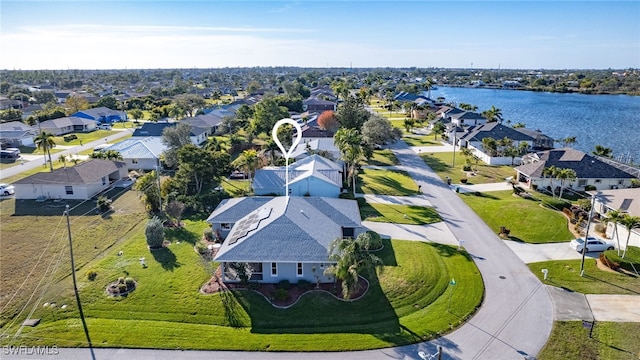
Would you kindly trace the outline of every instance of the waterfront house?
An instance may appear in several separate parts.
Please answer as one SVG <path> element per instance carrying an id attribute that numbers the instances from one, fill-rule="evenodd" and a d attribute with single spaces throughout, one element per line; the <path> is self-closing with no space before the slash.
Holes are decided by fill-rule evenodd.
<path id="1" fill-rule="evenodd" d="M 333 263 L 329 259 L 329 247 L 331 242 L 338 238 L 354 238 L 366 230 L 362 227 L 357 202 L 353 200 L 317 197 L 290 197 L 276 197 L 262 204 L 258 202 L 252 211 L 241 217 L 230 219 L 231 230 L 213 259 L 222 266 L 223 282 L 237 282 L 241 280 L 231 264 L 238 263 L 248 263 L 252 270 L 251 280 L 263 283 L 277 283 L 284 280 L 294 283 L 303 280 L 313 283 L 333 282 L 334 278 L 324 274 L 324 270 Z M 209 219 L 216 220 L 214 214 L 222 207 L 228 212 L 233 212 L 233 208 L 223 201 Z"/>
<path id="2" fill-rule="evenodd" d="M 553 166 L 557 168 L 574 170 L 577 176 L 573 181 L 565 180 L 565 188 L 570 188 L 579 191 L 585 191 L 588 186 L 597 190 L 605 190 L 631 187 L 631 180 L 636 177 L 628 173 L 602 161 L 595 157 L 570 148 L 561 148 L 527 154 L 522 159 L 523 164 L 515 168 L 518 181 L 526 184 L 528 188 L 535 187 L 558 191 L 560 184 L 559 180 L 544 176 L 544 169 Z"/>
<path id="3" fill-rule="evenodd" d="M 495 154 L 491 154 L 488 150 L 483 147 L 483 139 L 487 138 L 491 138 L 498 141 L 505 138 L 512 140 L 512 145 L 518 148 L 521 143 L 527 143 L 529 148 L 532 148 L 535 140 L 535 138 L 522 132 L 497 122 L 492 122 L 481 125 L 468 128 L 465 134 L 461 136 L 457 134 L 460 146 L 469 148 L 477 156 L 484 162 L 490 165 L 511 165 L 513 162 L 517 164 L 521 163 L 521 158 L 517 157 L 513 159 L 509 157 L 500 157 Z"/>

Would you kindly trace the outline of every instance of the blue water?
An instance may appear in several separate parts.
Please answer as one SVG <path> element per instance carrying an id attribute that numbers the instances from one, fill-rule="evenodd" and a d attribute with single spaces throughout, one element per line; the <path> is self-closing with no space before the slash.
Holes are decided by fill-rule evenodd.
<path id="1" fill-rule="evenodd" d="M 575 136 L 578 141 L 571 147 L 591 154 L 597 144 L 613 149 L 614 158 L 624 155 L 632 157 L 635 164 L 640 163 L 640 97 L 621 95 L 588 95 L 489 89 L 440 87 L 431 91 L 431 97 L 435 99 L 440 96 L 445 97 L 445 102 L 467 103 L 478 106 L 479 113 L 490 108 L 492 105 L 502 110 L 503 124 L 510 120 L 512 125 L 521 122 L 531 129 L 538 129 L 555 140 Z M 559 142 L 556 147 L 562 146 Z"/>

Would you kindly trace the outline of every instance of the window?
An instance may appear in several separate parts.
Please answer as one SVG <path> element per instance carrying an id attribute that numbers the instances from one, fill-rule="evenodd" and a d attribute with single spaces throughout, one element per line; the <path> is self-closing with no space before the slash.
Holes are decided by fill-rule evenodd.
<path id="1" fill-rule="evenodd" d="M 320 264 L 320 269 L 324 269 L 325 268 L 325 264 L 323 263 Z"/>
<path id="2" fill-rule="evenodd" d="M 138 159 L 133 159 L 131 160 L 132 164 L 138 164 Z"/>
<path id="3" fill-rule="evenodd" d="M 297 263 L 297 275 L 298 277 L 302 277 L 303 275 L 303 264 L 301 263 Z"/>
<path id="4" fill-rule="evenodd" d="M 597 179 L 596 178 L 595 183 L 601 183 L 601 179 Z"/>
<path id="5" fill-rule="evenodd" d="M 73 187 L 71 186 L 65 186 L 66 195 L 67 194 L 71 194 L 75 193 L 73 191 Z"/>
<path id="6" fill-rule="evenodd" d="M 277 276 L 277 263 L 273 262 L 271 264 L 271 276 Z"/>
<path id="7" fill-rule="evenodd" d="M 353 238 L 354 236 L 354 228 L 344 228 L 343 226 L 342 231 L 342 237 L 345 238 Z"/>
<path id="8" fill-rule="evenodd" d="M 578 187 L 585 187 L 587 184 L 587 180 L 585 179 L 579 179 L 578 182 Z"/>
<path id="9" fill-rule="evenodd" d="M 229 230 L 231 227 L 229 223 L 221 223 L 221 229 L 225 230 Z"/>
<path id="10" fill-rule="evenodd" d="M 106 185 L 107 183 L 107 178 L 106 176 L 102 178 L 102 185 Z"/>

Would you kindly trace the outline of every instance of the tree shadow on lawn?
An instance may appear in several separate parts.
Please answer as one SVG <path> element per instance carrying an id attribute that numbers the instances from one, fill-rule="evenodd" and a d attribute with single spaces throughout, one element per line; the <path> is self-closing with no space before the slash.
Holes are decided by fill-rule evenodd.
<path id="1" fill-rule="evenodd" d="M 240 315 L 241 313 L 240 305 L 233 291 L 222 291 L 218 294 L 220 294 L 221 299 L 224 309 L 225 314 L 225 318 L 230 327 L 237 328 L 244 328 L 245 326 Z"/>
<path id="2" fill-rule="evenodd" d="M 467 261 L 472 261 L 473 256 L 468 253 L 467 251 L 463 250 L 459 250 L 455 247 L 448 245 L 436 243 L 430 242 L 432 243 L 422 243 L 425 245 L 431 246 L 437 250 L 438 254 L 443 257 L 450 257 L 460 255 L 464 257 Z"/>
<path id="3" fill-rule="evenodd" d="M 605 283 L 613 287 L 627 291 L 634 294 L 640 294 L 640 292 L 636 290 L 625 287 L 599 278 L 588 274 L 585 271 L 584 276 L 584 277 L 597 281 Z M 616 272 L 619 274 L 624 275 L 635 278 L 637 276 L 633 275 L 625 274 L 620 272 Z"/>
<path id="4" fill-rule="evenodd" d="M 370 193 L 374 194 L 385 195 L 414 195 L 418 193 L 416 184 L 415 190 L 410 189 L 406 187 L 401 183 L 397 180 L 387 177 L 381 175 L 369 174 L 365 174 L 366 177 L 368 177 L 368 181 L 363 180 L 362 176 L 359 176 L 359 180 L 357 186 L 357 191 L 361 193 L 368 193 L 362 189 L 364 188 L 368 189 Z M 381 192 L 376 187 L 378 184 L 385 187 L 395 190 L 395 194 L 392 194 Z M 409 181 L 415 185 L 415 181 L 409 177 Z"/>
<path id="5" fill-rule="evenodd" d="M 182 265 L 178 263 L 176 256 L 169 248 L 165 247 L 160 249 L 154 249 L 150 250 L 155 260 L 156 261 L 161 264 L 162 268 L 165 270 L 172 271 L 176 268 L 180 267 Z"/>
<path id="6" fill-rule="evenodd" d="M 460 195 L 465 196 L 470 196 L 489 199 L 495 200 L 499 200 L 500 198 L 493 195 L 488 194 L 490 193 L 476 192 L 466 192 L 468 193 L 463 193 Z"/>
<path id="7" fill-rule="evenodd" d="M 186 242 L 190 244 L 195 245 L 198 240 L 199 240 L 196 234 L 194 234 L 183 227 L 177 228 L 165 228 L 165 238 L 173 243 L 178 242 Z"/>

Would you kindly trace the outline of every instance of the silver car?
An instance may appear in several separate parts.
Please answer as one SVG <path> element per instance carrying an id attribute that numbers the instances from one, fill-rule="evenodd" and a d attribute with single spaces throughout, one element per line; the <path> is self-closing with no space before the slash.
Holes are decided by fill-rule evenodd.
<path id="1" fill-rule="evenodd" d="M 607 250 L 614 250 L 614 243 L 609 241 L 589 236 L 587 240 L 586 248 L 586 252 L 599 252 Z M 579 252 L 583 252 L 584 242 L 584 238 L 578 238 L 570 241 L 570 247 Z"/>

